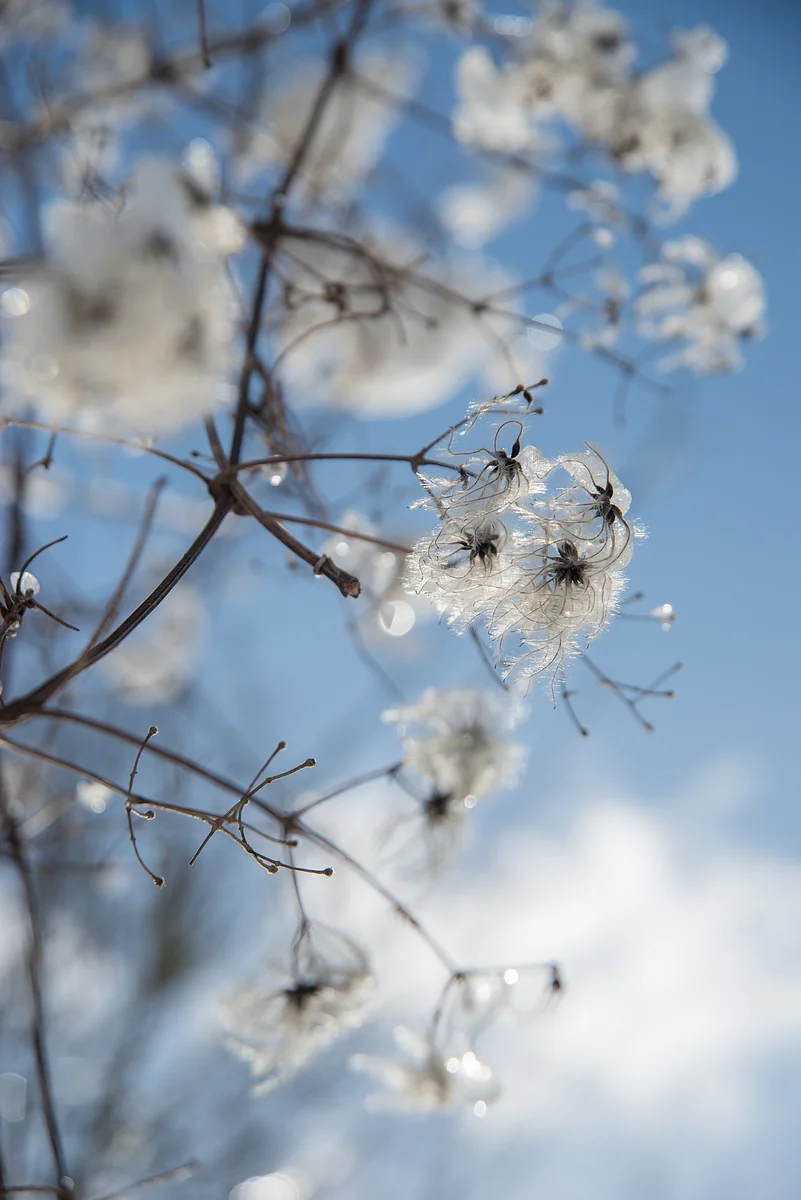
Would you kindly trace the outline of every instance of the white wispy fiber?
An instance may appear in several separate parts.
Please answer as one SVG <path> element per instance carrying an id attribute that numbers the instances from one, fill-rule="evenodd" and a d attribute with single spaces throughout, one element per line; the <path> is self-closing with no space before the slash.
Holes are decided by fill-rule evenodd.
<path id="1" fill-rule="evenodd" d="M 344 1032 L 360 1025 L 366 1017 L 372 998 L 374 982 L 363 951 L 348 939 L 332 930 L 306 926 L 294 943 L 292 967 L 286 978 L 286 986 L 276 986 L 275 972 L 267 973 L 263 979 L 244 983 L 226 998 L 221 1013 L 223 1023 L 230 1035 L 227 1042 L 229 1049 L 248 1064 L 257 1081 L 252 1089 L 255 1096 L 265 1094 L 280 1086 L 296 1074 L 318 1053 Z"/>
<path id="2" fill-rule="evenodd" d="M 625 582 L 623 571 L 631 558 L 634 529 L 626 518 L 632 497 L 594 449 L 548 461 L 535 446 L 521 447 L 519 422 L 508 422 L 498 431 L 493 448 L 464 456 L 455 479 L 429 479 L 425 484 L 428 496 L 421 504 L 436 511 L 439 524 L 416 544 L 408 566 L 407 585 L 426 596 L 460 633 L 477 623 L 484 626 L 504 658 L 504 673 L 517 672 L 523 679 L 545 673 L 554 679 L 563 671 L 567 659 L 601 631 L 617 608 Z M 508 426 L 516 440 L 508 452 L 498 444 Z"/>
<path id="3" fill-rule="evenodd" d="M 383 715 L 384 721 L 396 724 L 403 739 L 404 766 L 450 803 L 463 806 L 484 798 L 501 788 L 514 786 L 524 759 L 523 747 L 511 741 L 510 735 L 522 717 L 522 705 L 517 697 L 469 689 L 445 691 L 430 688 L 413 704 L 386 711 Z"/>

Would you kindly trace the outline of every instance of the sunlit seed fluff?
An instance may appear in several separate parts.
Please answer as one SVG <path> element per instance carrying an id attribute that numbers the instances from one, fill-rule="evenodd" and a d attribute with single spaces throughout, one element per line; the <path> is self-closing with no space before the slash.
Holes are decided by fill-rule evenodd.
<path id="1" fill-rule="evenodd" d="M 402 1025 L 395 1030 L 395 1040 L 406 1061 L 401 1062 L 358 1053 L 351 1060 L 352 1068 L 371 1076 L 383 1085 L 384 1090 L 368 1097 L 367 1106 L 374 1109 L 398 1108 L 413 1112 L 427 1112 L 439 1109 L 470 1108 L 478 1115 L 483 1115 L 487 1105 L 498 1098 L 499 1088 L 489 1067 L 470 1049 L 459 1055 L 443 1053 L 433 1040 L 426 1040 Z"/>
<path id="2" fill-rule="evenodd" d="M 267 1094 L 294 1076 L 318 1053 L 346 1031 L 362 1024 L 371 1003 L 374 981 L 363 955 L 352 942 L 338 934 L 334 939 L 338 948 L 334 957 L 328 958 L 310 939 L 308 930 L 304 935 L 286 987 L 275 987 L 257 982 L 243 984 L 227 997 L 222 1010 L 222 1021 L 230 1035 L 227 1044 L 230 1050 L 249 1065 L 256 1082 L 252 1090 L 255 1095 Z"/>
<path id="3" fill-rule="evenodd" d="M 631 558 L 634 536 L 641 531 L 627 520 L 632 497 L 598 452 L 592 448 L 550 461 L 533 447 L 521 447 L 519 437 L 508 452 L 495 449 L 469 457 L 458 481 L 427 482 L 423 505 L 437 512 L 439 523 L 415 545 L 407 570 L 407 586 L 428 596 L 439 612 L 459 631 L 481 622 L 494 640 L 505 674 L 515 671 L 525 678 L 544 673 L 556 677 L 585 641 L 597 635 L 617 609 L 625 581 L 621 573 Z"/>
<path id="4" fill-rule="evenodd" d="M 554 678 L 563 671 L 567 661 L 581 650 L 581 639 L 588 641 L 597 636 L 617 610 L 625 583 L 615 545 L 611 538 L 590 547 L 566 536 L 523 560 L 515 578 L 503 600 L 489 619 L 489 632 L 505 649 L 505 674 L 517 671 L 524 679 L 545 673 Z M 509 638 L 518 640 L 519 644 L 509 647 Z"/>
<path id="5" fill-rule="evenodd" d="M 496 516 L 478 516 L 447 522 L 416 542 L 408 561 L 405 578 L 408 587 L 414 592 L 428 598 L 440 613 L 447 616 L 448 621 L 458 629 L 464 629 L 495 604 L 503 593 L 509 569 L 509 561 L 505 552 L 509 537 L 506 525 Z"/>
<path id="6" fill-rule="evenodd" d="M 431 790 L 431 796 L 440 797 L 444 808 L 469 805 L 500 788 L 513 786 L 523 762 L 523 748 L 511 740 L 511 733 L 521 719 L 522 711 L 519 700 L 511 696 L 467 689 L 448 692 L 428 689 L 416 703 L 385 712 L 382 718 L 407 731 L 403 744 L 405 768 L 417 775 Z"/>

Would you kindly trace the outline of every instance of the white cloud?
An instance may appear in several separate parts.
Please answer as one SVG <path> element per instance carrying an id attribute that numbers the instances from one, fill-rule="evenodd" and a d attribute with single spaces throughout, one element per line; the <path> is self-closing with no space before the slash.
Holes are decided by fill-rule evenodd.
<path id="1" fill-rule="evenodd" d="M 565 789 L 564 821 L 543 831 L 541 814 L 533 810 L 528 827 L 505 830 L 491 843 L 480 826 L 485 854 L 479 867 L 444 881 L 441 890 L 413 906 L 441 943 L 472 966 L 558 959 L 568 986 L 562 1001 L 531 1021 L 511 1017 L 487 1034 L 479 1049 L 499 1076 L 504 1095 L 479 1128 L 470 1114 L 446 1136 L 482 1197 L 489 1177 L 516 1196 L 525 1182 L 542 1195 L 639 1197 L 655 1173 L 665 1198 L 708 1195 L 725 1182 L 729 1196 L 750 1196 L 750 1178 L 771 1144 L 771 1176 L 783 1180 L 782 1156 L 794 1153 L 781 1115 L 781 1094 L 793 1089 L 801 1054 L 801 944 L 796 929 L 801 900 L 801 864 L 738 841 L 725 827 L 728 817 L 755 796 L 757 776 L 745 763 L 710 763 L 680 794 L 669 799 L 610 792 L 576 803 L 588 789 Z M 365 941 L 375 948 L 388 1002 L 387 1022 L 412 1022 L 411 1012 L 433 1004 L 441 979 L 427 949 L 398 923 L 396 937 L 386 938 L 388 919 L 360 885 L 347 885 L 339 895 L 337 918 L 361 926 Z M 337 828 L 346 845 L 351 827 L 364 859 L 367 812 L 385 808 L 387 797 L 372 793 L 338 813 Z M 385 1170 L 393 1154 L 391 1138 L 378 1149 Z"/>
<path id="2" fill-rule="evenodd" d="M 651 812 L 646 801 L 599 799 L 581 810 L 565 836 L 519 835 L 501 845 L 489 872 L 494 885 L 461 898 L 461 914 L 494 959 L 559 957 L 570 987 L 558 1012 L 521 1030 L 519 1042 L 508 1026 L 497 1040 L 508 1100 L 497 1116 L 501 1127 L 559 1125 L 566 1120 L 602 1118 L 611 1108 L 631 1126 L 658 1131 L 666 1121 L 689 1122 L 733 1137 L 749 1121 L 758 1102 L 755 1066 L 776 1051 L 797 1052 L 801 1047 L 801 955 L 794 916 L 801 906 L 801 868 L 724 841 L 695 852 L 672 817 Z"/>

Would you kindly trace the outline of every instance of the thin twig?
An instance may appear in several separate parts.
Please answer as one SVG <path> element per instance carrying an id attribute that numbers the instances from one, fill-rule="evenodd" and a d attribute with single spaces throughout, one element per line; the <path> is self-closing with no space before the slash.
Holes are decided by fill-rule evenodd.
<path id="1" fill-rule="evenodd" d="M 454 969 L 452 960 L 404 904 L 399 900 L 364 867 L 329 839 L 311 828 L 293 814 L 280 813 L 260 799 L 253 797 L 253 803 L 283 827 L 288 834 L 294 831 L 338 857 L 384 898 L 421 936 L 449 971 Z M 125 790 L 105 778 L 78 765 L 36 749 L 22 745 L 1 734 L 0 742 L 21 753 L 28 754 L 104 784 L 112 790 L 124 795 Z M 150 751 L 168 759 L 238 797 L 243 794 L 242 788 L 237 784 L 172 751 L 151 745 Z M 72 720 L 135 745 L 141 741 L 138 737 L 116 727 L 71 713 L 61 713 L 57 710 L 44 710 L 39 715 L 49 718 Z M 150 800 L 140 797 L 133 797 L 136 803 L 183 814 L 211 823 L 218 819 L 217 815 Z"/>
<path id="2" fill-rule="evenodd" d="M 174 1167 L 128 1185 L 111 1193 L 105 1195 L 97 1200 L 120 1200 L 135 1190 L 167 1182 L 179 1182 L 189 1178 L 200 1170 L 200 1164 L 195 1161 L 190 1161 L 177 1167 Z"/>
<path id="3" fill-rule="evenodd" d="M 54 1101 L 47 1040 L 45 1012 L 41 984 L 43 965 L 43 947 L 40 912 L 33 876 L 15 819 L 8 806 L 3 778 L 0 772 L 0 810 L 12 861 L 19 877 L 28 916 L 28 943 L 26 961 L 32 1008 L 31 1036 L 45 1127 L 58 1185 L 44 1189 L 66 1198 L 73 1194 L 63 1186 L 69 1176 Z"/>
<path id="4" fill-rule="evenodd" d="M 82 654 L 71 664 L 56 673 L 30 692 L 0 709 L 0 726 L 8 726 L 34 713 L 76 676 L 89 668 L 113 650 L 153 612 L 184 576 L 213 538 L 233 506 L 233 499 L 228 495 L 221 495 L 210 517 L 187 551 L 139 606 L 114 630 L 87 654 Z"/>
<path id="5" fill-rule="evenodd" d="M 496 685 L 506 692 L 510 690 L 509 686 L 498 672 L 490 654 L 474 625 L 470 625 L 469 630 L 471 639 L 477 648 L 481 660 L 491 675 Z"/>
<path id="6" fill-rule="evenodd" d="M 155 874 L 143 861 L 136 842 L 132 819 L 134 814 L 145 819 L 152 819 L 154 815 L 152 809 L 141 811 L 134 807 L 131 797 L 133 784 L 142 754 L 150 739 L 158 733 L 157 727 L 151 726 L 138 749 L 130 776 L 126 797 L 125 808 L 130 840 L 137 860 L 156 886 L 160 888 L 164 886 L 165 881 L 163 877 Z"/>
<path id="7" fill-rule="evenodd" d="M 89 640 L 83 653 L 89 653 L 115 619 L 127 589 L 139 563 L 152 528 L 159 496 L 166 483 L 165 479 L 158 479 L 152 487 L 145 508 L 139 532 L 128 561 L 121 578 L 106 606 L 105 610 Z"/>
<path id="8" fill-rule="evenodd" d="M 265 514 L 281 522 L 297 523 L 371 544 L 398 554 L 407 555 L 411 552 L 409 547 L 369 534 L 335 525 L 318 519 L 292 514 L 278 513 L 272 510 Z"/>
<path id="9" fill-rule="evenodd" d="M 210 481 L 197 467 L 153 446 L 138 441 L 92 431 L 13 417 L 3 416 L 0 420 L 0 430 L 5 427 L 27 428 L 42 431 L 51 435 L 51 439 L 56 435 L 66 435 L 79 437 L 100 442 L 104 444 L 117 445 L 127 449 L 151 455 L 189 472 L 206 484 Z"/>
<path id="10" fill-rule="evenodd" d="M 254 370 L 254 353 L 259 336 L 273 254 L 282 232 L 285 206 L 310 152 L 326 110 L 339 81 L 348 69 L 350 52 L 364 28 L 373 0 L 357 0 L 346 34 L 332 48 L 328 69 L 316 94 L 303 127 L 295 143 L 292 155 L 273 192 L 271 211 L 264 225 L 265 234 L 262 243 L 262 254 L 247 333 L 244 364 L 240 375 L 234 425 L 228 457 L 231 464 L 237 464 L 241 456 L 248 410 L 250 381 Z"/>
<path id="11" fill-rule="evenodd" d="M 290 825 L 291 829 L 308 838 L 340 859 L 366 883 L 386 900 L 392 907 L 419 935 L 449 972 L 454 972 L 457 968 L 450 956 L 407 907 L 392 894 L 368 869 L 324 835 L 312 829 L 300 820 L 293 820 Z"/>
<path id="12" fill-rule="evenodd" d="M 630 712 L 646 732 L 653 732 L 653 725 L 643 717 L 634 701 L 588 657 L 585 651 L 580 657 L 601 685 L 609 689 Z"/>
<path id="13" fill-rule="evenodd" d="M 585 737 L 589 737 L 589 731 L 580 721 L 575 711 L 572 701 L 572 697 L 576 694 L 575 691 L 569 691 L 563 686 L 561 693 L 561 697 L 565 705 L 566 710 L 570 718 L 581 736 Z"/>
<path id="14" fill-rule="evenodd" d="M 208 69 L 213 65 L 209 49 L 207 36 L 206 13 L 204 0 L 197 0 L 197 8 L 200 39 L 202 59 L 204 67 Z"/>
<path id="15" fill-rule="evenodd" d="M 379 768 L 366 773 L 337 787 L 299 808 L 291 814 L 293 818 L 300 818 L 323 803 L 356 789 L 368 783 L 384 777 L 394 777 L 404 764 L 402 760 L 387 767 Z"/>

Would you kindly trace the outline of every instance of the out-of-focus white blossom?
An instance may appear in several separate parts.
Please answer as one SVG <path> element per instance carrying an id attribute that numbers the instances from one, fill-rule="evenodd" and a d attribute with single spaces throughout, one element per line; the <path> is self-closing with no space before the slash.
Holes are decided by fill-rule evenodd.
<path id="1" fill-rule="evenodd" d="M 62 32 L 69 22 L 72 15 L 72 8 L 68 0 L 6 0 L 0 11 L 0 46 L 16 41 L 30 40 L 35 41 L 52 39 Z"/>
<path id="2" fill-rule="evenodd" d="M 403 742 L 403 769 L 397 781 L 415 799 L 416 811 L 398 814 L 386 830 L 394 861 L 399 862 L 406 877 L 430 880 L 441 874 L 453 861 L 467 832 L 469 814 L 478 802 L 499 789 L 514 786 L 525 759 L 523 747 L 512 740 L 512 732 L 522 717 L 522 705 L 518 697 L 505 693 L 471 690 L 443 691 L 428 689 L 416 703 L 383 713 L 383 720 L 394 723 Z"/>
<path id="3" fill-rule="evenodd" d="M 757 270 L 738 253 L 720 258 L 712 246 L 698 238 L 689 236 L 663 245 L 661 261 L 642 268 L 641 278 L 645 287 L 636 304 L 642 336 L 660 341 L 684 343 L 679 350 L 662 361 L 661 365 L 665 371 L 685 365 L 699 374 L 737 369 L 743 364 L 739 344 L 744 339 L 758 338 L 763 334 L 766 303 L 763 279 Z"/>
<path id="4" fill-rule="evenodd" d="M 59 97 L 49 97 L 41 117 L 50 120 L 61 115 L 66 117 L 69 133 L 63 140 L 59 151 L 61 181 L 67 195 L 80 199 L 106 194 L 108 181 L 120 158 L 122 135 L 128 125 L 159 115 L 164 118 L 173 101 L 167 89 L 147 85 L 153 55 L 151 43 L 143 30 L 137 27 L 87 20 L 78 27 L 78 50 L 73 88 L 92 100 L 86 99 L 75 112 L 59 112 Z"/>
<path id="5" fill-rule="evenodd" d="M 276 989 L 257 983 L 242 984 L 225 1002 L 222 1017 L 229 1034 L 228 1047 L 250 1066 L 251 1072 L 258 1080 L 253 1089 L 254 1095 L 266 1094 L 284 1083 L 304 1067 L 314 1055 L 334 1041 L 340 1034 L 362 1024 L 372 1000 L 374 981 L 362 952 L 349 940 L 326 931 L 335 949 L 325 953 L 309 933 L 303 933 L 301 944 L 296 943 L 296 957 L 288 986 Z"/>
<path id="6" fill-rule="evenodd" d="M 487 1105 L 497 1099 L 499 1089 L 492 1075 L 491 1068 L 481 1061 L 471 1049 L 461 1055 L 443 1054 L 432 1040 L 424 1039 L 408 1028 L 401 1026 L 395 1030 L 395 1038 L 399 1049 L 407 1061 L 403 1063 L 364 1054 L 354 1055 L 350 1063 L 355 1070 L 369 1074 L 380 1082 L 386 1090 L 370 1096 L 366 1102 L 369 1109 L 400 1108 L 415 1112 L 426 1112 L 439 1109 L 472 1108 L 476 1115 L 484 1115 Z"/>
<path id="7" fill-rule="evenodd" d="M 511 60 L 496 66 L 486 49 L 473 46 L 462 54 L 456 73 L 457 103 L 453 119 L 455 136 L 468 146 L 496 152 L 530 152 L 539 163 L 555 150 L 560 124 L 578 137 L 599 145 L 627 172 L 648 172 L 657 184 L 657 199 L 666 218 L 675 220 L 697 198 L 726 188 L 736 175 L 736 158 L 730 141 L 709 116 L 714 76 L 725 60 L 726 44 L 707 26 L 673 36 L 674 53 L 666 62 L 638 74 L 633 69 L 636 50 L 620 14 L 585 0 L 570 4 L 555 0 L 542 6 L 529 35 L 513 48 Z"/>
<path id="8" fill-rule="evenodd" d="M 444 807 L 470 807 L 499 788 L 514 786 L 525 755 L 521 746 L 510 741 L 510 734 L 523 716 L 519 699 L 511 696 L 467 689 L 445 692 L 431 688 L 414 704 L 383 713 L 383 721 L 394 723 L 403 738 L 404 766 L 423 780 L 433 791 L 436 802 Z"/>
<path id="9" fill-rule="evenodd" d="M 42 268 L 19 284 L 30 300 L 23 315 L 7 319 L 3 375 L 8 405 L 34 401 L 44 417 L 56 423 L 72 421 L 85 428 L 151 436 L 171 432 L 213 410 L 228 399 L 231 390 L 226 378 L 233 332 L 231 295 L 218 245 L 200 239 L 208 214 L 171 165 L 150 159 L 139 165 L 130 195 L 120 213 L 99 202 L 58 205 L 49 212 L 50 254 Z"/>
<path id="10" fill-rule="evenodd" d="M 150 44 L 143 31 L 137 28 L 91 21 L 85 24 L 82 59 L 80 69 L 83 88 L 90 93 L 98 93 L 106 89 L 122 89 L 128 84 L 147 79 L 152 55 Z M 124 102 L 130 104 L 141 104 L 141 99 L 134 94 L 127 94 Z"/>
<path id="11" fill-rule="evenodd" d="M 530 53 L 524 64 L 532 101 L 546 116 L 551 109 L 586 137 L 594 141 L 607 142 L 619 117 L 635 49 L 628 37 L 625 21 L 620 14 L 593 3 L 570 4 L 555 2 L 544 5 L 540 17 L 535 23 L 527 47 Z"/>
<path id="12" fill-rule="evenodd" d="M 726 45 L 712 30 L 702 27 L 687 33 L 677 33 L 674 38 L 675 57 L 639 77 L 633 84 L 627 99 L 625 112 L 616 132 L 612 149 L 627 171 L 649 171 L 659 184 L 659 197 L 665 206 L 665 215 L 671 219 L 681 215 L 694 200 L 727 188 L 736 176 L 737 165 L 735 153 L 730 140 L 709 116 L 708 111 L 714 90 L 713 77 L 725 61 Z"/>
<path id="13" fill-rule="evenodd" d="M 527 110 L 523 78 L 512 66 L 497 69 L 488 51 L 482 47 L 472 47 L 463 53 L 457 66 L 456 87 L 460 102 L 454 114 L 454 131 L 458 140 L 471 147 L 482 150 L 518 151 L 528 147 L 533 133 L 532 119 Z"/>
<path id="14" fill-rule="evenodd" d="M 568 4 L 556 2 L 545 5 L 519 49 L 516 60 L 497 69 L 485 49 L 472 48 L 464 53 L 456 69 L 459 104 L 454 115 L 454 131 L 462 142 L 482 149 L 512 151 L 531 150 L 541 155 L 555 146 L 552 125 L 557 118 L 574 126 L 582 135 L 598 142 L 610 139 L 624 103 L 624 90 L 634 50 L 626 35 L 625 24 L 619 14 L 590 3 Z"/>

